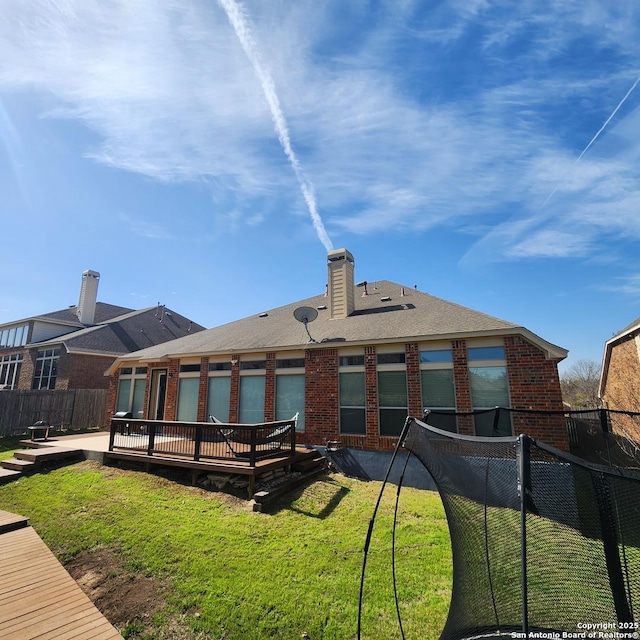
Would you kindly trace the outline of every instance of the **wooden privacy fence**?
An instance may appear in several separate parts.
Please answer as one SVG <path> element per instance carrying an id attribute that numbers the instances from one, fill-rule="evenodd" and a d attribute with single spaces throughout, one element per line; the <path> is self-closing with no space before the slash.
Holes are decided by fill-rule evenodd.
<path id="1" fill-rule="evenodd" d="M 81 429 L 89 427 L 103 426 L 105 421 L 108 389 L 75 389 L 73 390 L 22 390 L 0 391 L 0 437 L 28 432 L 27 427 L 40 420 L 46 421 L 55 426 L 67 429 Z"/>

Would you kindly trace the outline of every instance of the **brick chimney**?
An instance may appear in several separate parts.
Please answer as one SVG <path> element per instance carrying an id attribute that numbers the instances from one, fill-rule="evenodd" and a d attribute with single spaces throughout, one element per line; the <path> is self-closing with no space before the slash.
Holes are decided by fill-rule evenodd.
<path id="1" fill-rule="evenodd" d="M 82 273 L 82 282 L 79 301 L 77 308 L 77 315 L 79 320 L 82 324 L 89 325 L 94 323 L 97 298 L 98 283 L 100 276 L 99 272 L 88 270 Z"/>
<path id="2" fill-rule="evenodd" d="M 328 253 L 328 292 L 330 316 L 332 319 L 345 318 L 349 316 L 355 309 L 354 297 L 355 297 L 354 268 L 354 258 L 350 252 L 343 248 L 334 250 Z"/>

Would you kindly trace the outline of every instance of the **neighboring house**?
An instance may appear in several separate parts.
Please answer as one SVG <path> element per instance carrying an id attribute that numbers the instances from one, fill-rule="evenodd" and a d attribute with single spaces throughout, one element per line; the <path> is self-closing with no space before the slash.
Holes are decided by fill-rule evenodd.
<path id="1" fill-rule="evenodd" d="M 79 302 L 77 306 L 0 325 L 0 390 L 41 389 L 108 388 L 108 380 L 105 373 L 117 356 L 201 331 L 203 327 L 180 315 L 161 306 L 138 310 L 97 302 L 98 281 L 100 276 L 97 272 L 88 270 L 83 273 Z"/>
<path id="2" fill-rule="evenodd" d="M 640 412 L 640 317 L 605 343 L 599 393 L 605 408 L 619 411 Z M 635 439 L 640 439 L 640 419 L 610 413 L 610 420 L 614 431 Z"/>
<path id="3" fill-rule="evenodd" d="M 318 445 L 337 439 L 346 447 L 381 450 L 392 448 L 408 413 L 419 418 L 425 408 L 463 411 L 500 406 L 542 411 L 563 411 L 557 364 L 568 352 L 546 341 L 525 328 L 389 281 L 354 284 L 354 258 L 345 248 L 328 253 L 328 283 L 326 293 L 118 358 L 111 368 L 110 411 L 127 410 L 146 419 L 205 421 L 211 415 L 224 422 L 248 423 L 286 419 L 299 412 L 300 441 Z M 501 434 L 525 431 L 554 445 L 566 447 L 567 441 L 562 419 L 515 414 L 504 413 L 500 425 Z M 468 434 L 491 434 L 493 413 L 475 416 L 440 415 L 437 419 L 440 427 Z"/>

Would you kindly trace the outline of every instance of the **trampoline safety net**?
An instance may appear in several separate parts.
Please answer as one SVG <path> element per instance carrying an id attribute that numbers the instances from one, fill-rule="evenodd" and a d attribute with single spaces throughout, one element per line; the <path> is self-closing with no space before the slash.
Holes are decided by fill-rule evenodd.
<path id="1" fill-rule="evenodd" d="M 495 636 L 551 638 L 636 638 L 640 581 L 640 475 L 586 462 L 525 436 L 493 438 L 466 437 L 437 429 L 410 417 L 405 425 L 403 446 L 419 458 L 436 482 L 450 527 L 453 561 L 453 589 L 449 614 L 441 638 L 448 640 Z"/>

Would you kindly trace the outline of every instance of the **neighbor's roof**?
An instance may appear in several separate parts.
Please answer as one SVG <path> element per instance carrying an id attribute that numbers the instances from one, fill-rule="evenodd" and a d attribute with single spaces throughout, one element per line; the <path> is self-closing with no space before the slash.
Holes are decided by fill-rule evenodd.
<path id="1" fill-rule="evenodd" d="M 142 310 L 132 311 L 112 318 L 100 324 L 91 326 L 44 341 L 36 343 L 38 347 L 49 345 L 63 345 L 68 352 L 110 356 L 117 356 L 142 349 L 151 345 L 172 340 L 204 330 L 203 327 L 170 310 L 159 311 L 158 307 L 150 307 Z"/>
<path id="2" fill-rule="evenodd" d="M 630 334 L 640 330 L 640 318 L 638 318 L 618 333 L 608 340 L 606 344 L 612 343 Z"/>
<path id="3" fill-rule="evenodd" d="M 355 312 L 345 319 L 330 319 L 329 310 L 320 308 L 328 303 L 328 298 L 323 294 L 204 331 L 122 357 L 118 361 L 151 361 L 174 357 L 309 348 L 327 346 L 391 343 L 410 340 L 414 341 L 481 336 L 516 334 L 522 335 L 545 351 L 550 358 L 565 358 L 567 351 L 546 341 L 520 326 L 389 281 L 368 284 L 368 295 L 363 297 L 364 287 L 356 287 Z M 294 318 L 293 311 L 302 305 L 318 309 L 318 317 L 307 327 L 318 344 L 309 343 L 304 326 Z"/>
<path id="4" fill-rule="evenodd" d="M 32 320 L 57 323 L 70 326 L 85 327 L 78 319 L 77 306 L 71 306 L 64 309 L 56 311 L 29 317 L 3 324 L 12 325 L 19 323 L 24 323 Z M 133 311 L 132 309 L 100 302 L 97 302 L 95 311 L 94 324 L 99 324 Z"/>

